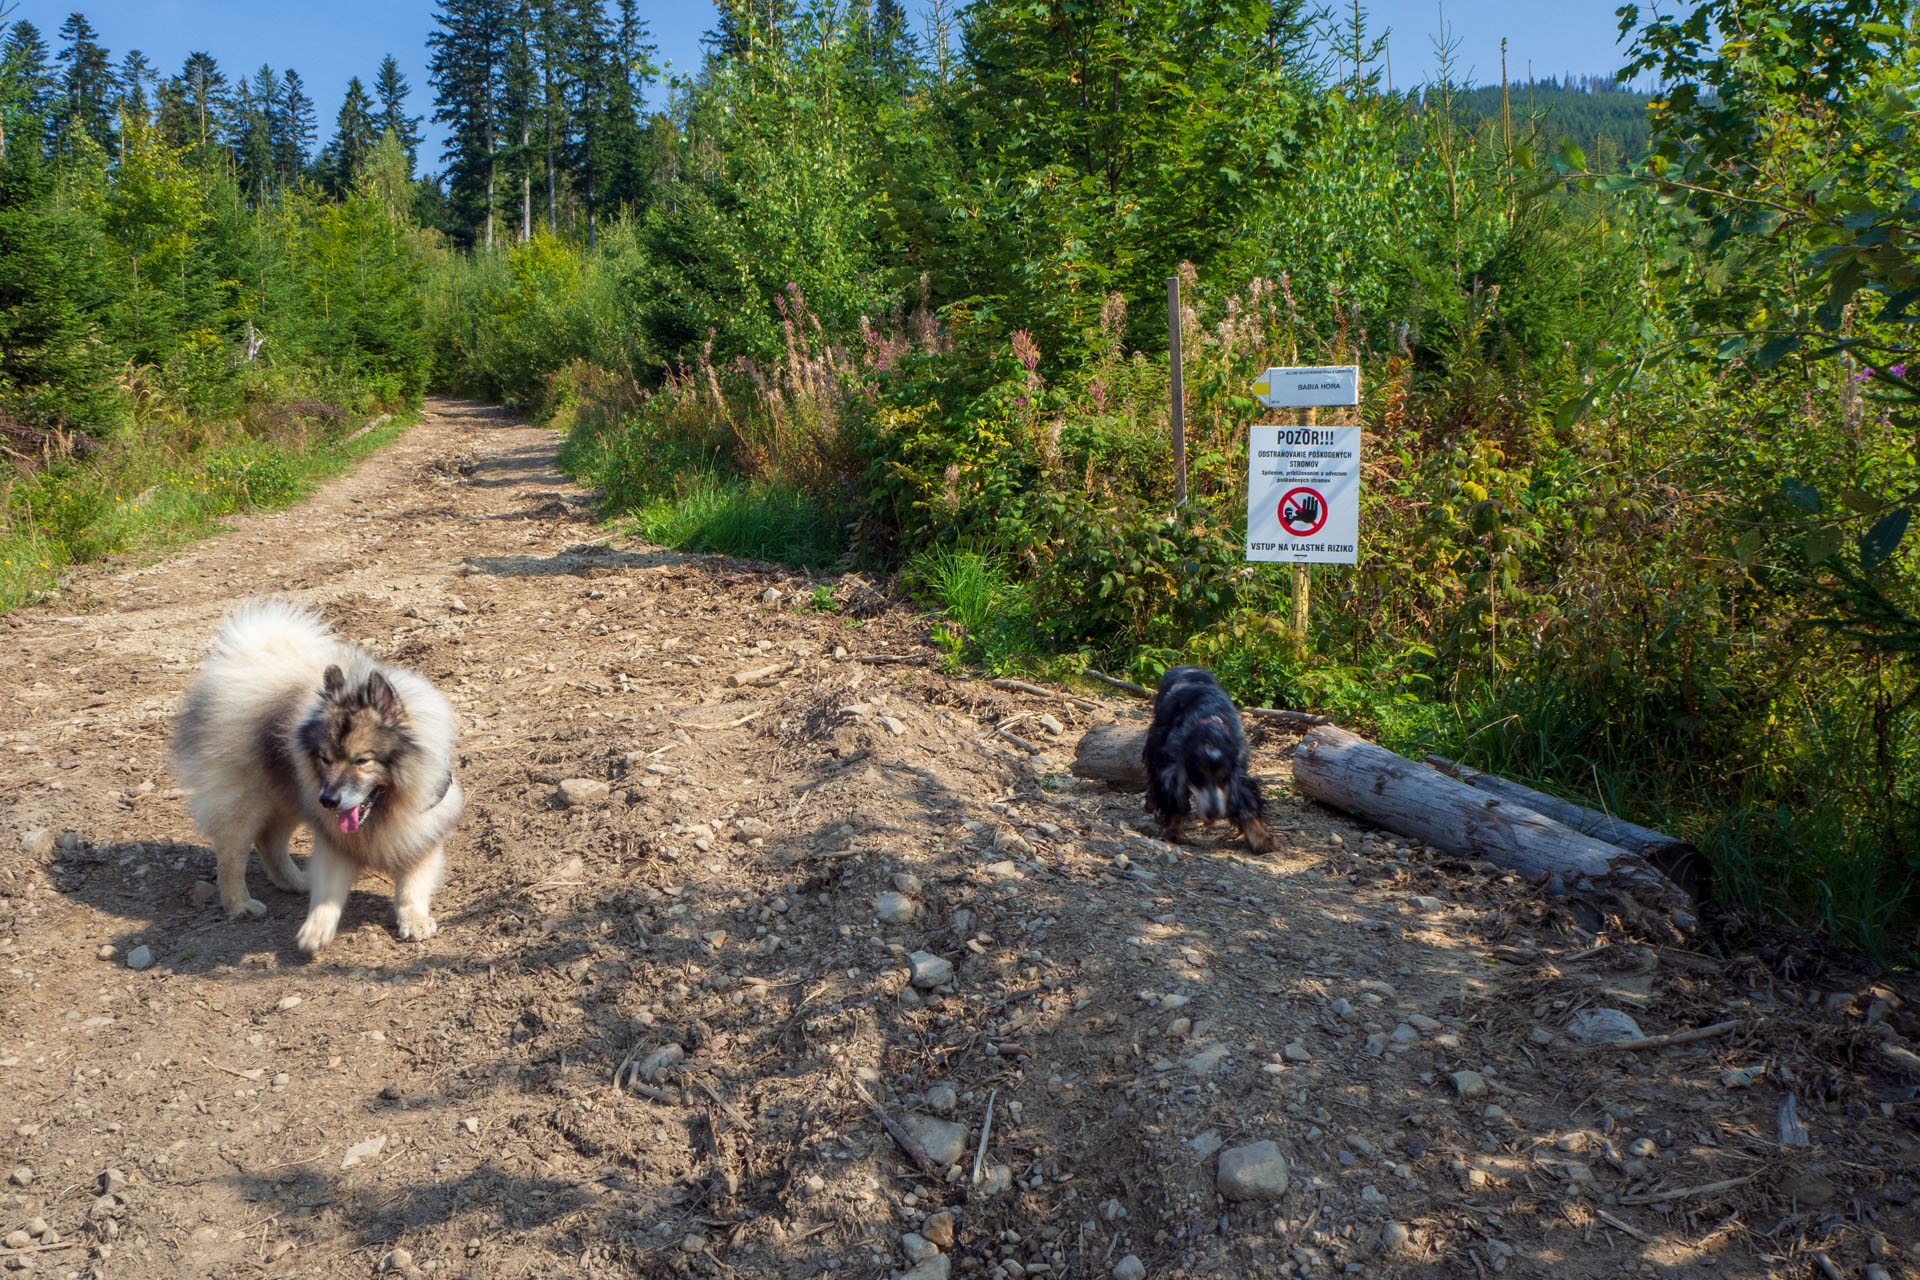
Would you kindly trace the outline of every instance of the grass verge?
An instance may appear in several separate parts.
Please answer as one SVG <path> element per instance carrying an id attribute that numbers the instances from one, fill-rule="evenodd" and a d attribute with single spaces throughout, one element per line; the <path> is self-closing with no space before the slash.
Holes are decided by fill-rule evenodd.
<path id="1" fill-rule="evenodd" d="M 317 485 L 394 440 L 412 420 L 408 416 L 356 435 L 357 428 L 298 434 L 276 441 L 245 436 L 191 440 L 176 432 L 118 437 L 87 460 L 62 462 L 39 473 L 13 476 L 0 493 L 0 613 L 58 593 L 61 575 L 74 566 L 122 552 L 154 552 L 219 531 L 222 518 L 243 510 L 284 507 L 301 499 Z"/>

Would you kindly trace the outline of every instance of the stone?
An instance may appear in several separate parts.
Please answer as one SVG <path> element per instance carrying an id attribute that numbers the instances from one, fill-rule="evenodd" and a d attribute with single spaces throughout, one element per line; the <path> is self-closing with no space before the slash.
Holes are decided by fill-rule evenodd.
<path id="1" fill-rule="evenodd" d="M 958 1107 L 958 1094 L 956 1088 L 951 1083 L 941 1082 L 933 1085 L 927 1090 L 926 1097 L 927 1104 L 932 1110 L 941 1115 L 952 1115 Z"/>
<path id="2" fill-rule="evenodd" d="M 949 1258 L 942 1253 L 915 1265 L 906 1272 L 900 1273 L 898 1280 L 948 1280 L 951 1266 Z"/>
<path id="3" fill-rule="evenodd" d="M 50 1225 L 45 1218 L 37 1216 L 29 1220 L 26 1229 L 30 1237 L 38 1239 L 46 1237 L 51 1230 Z"/>
<path id="4" fill-rule="evenodd" d="M 1216 1184 L 1221 1195 L 1230 1201 L 1276 1201 L 1283 1198 L 1288 1188 L 1288 1167 L 1286 1159 L 1275 1142 L 1266 1140 L 1221 1152 Z"/>
<path id="5" fill-rule="evenodd" d="M 480 1123 L 477 1117 L 467 1116 L 460 1121 L 460 1128 L 470 1136 L 477 1136 L 480 1131 Z"/>
<path id="6" fill-rule="evenodd" d="M 397 1248 L 384 1256 L 380 1263 L 379 1270 L 384 1273 L 406 1273 L 414 1268 L 413 1256 L 410 1251 L 403 1248 Z"/>
<path id="7" fill-rule="evenodd" d="M 756 839 L 765 839 L 773 833 L 770 825 L 759 819 L 751 817 L 742 817 L 735 822 L 735 839 L 741 841 L 750 841 Z"/>
<path id="8" fill-rule="evenodd" d="M 566 807 L 589 807 L 603 804 L 608 800 L 611 789 L 609 784 L 600 780 L 584 778 L 570 778 L 562 781 L 558 788 L 558 797 Z"/>
<path id="9" fill-rule="evenodd" d="M 667 1071 L 679 1065 L 685 1059 L 685 1049 L 677 1043 L 669 1043 L 654 1050 L 641 1061 L 637 1069 L 643 1081 L 656 1084 Z"/>
<path id="10" fill-rule="evenodd" d="M 1009 860 L 1004 860 L 988 864 L 985 869 L 989 876 L 995 879 L 1020 879 L 1025 878 L 1016 862 Z"/>
<path id="11" fill-rule="evenodd" d="M 11 1185 L 24 1188 L 29 1186 L 33 1183 L 35 1176 L 34 1170 L 29 1166 L 23 1165 L 15 1168 L 10 1175 L 9 1181 Z"/>
<path id="12" fill-rule="evenodd" d="M 1409 901 L 1418 910 L 1429 913 L 1438 912 L 1444 909 L 1446 904 L 1440 898 L 1424 895 L 1413 896 Z"/>
<path id="13" fill-rule="evenodd" d="M 964 1124 L 916 1114 L 908 1114 L 901 1125 L 937 1164 L 948 1165 L 960 1160 L 966 1152 L 968 1130 Z"/>
<path id="14" fill-rule="evenodd" d="M 1199 1076 L 1209 1076 L 1216 1073 L 1230 1055 L 1228 1047 L 1217 1042 L 1208 1044 L 1191 1056 L 1183 1060 L 1181 1065 L 1189 1073 Z"/>
<path id="15" fill-rule="evenodd" d="M 1722 1086 L 1729 1090 L 1743 1090 L 1751 1088 L 1755 1082 L 1763 1073 L 1763 1068 L 1731 1068 L 1722 1072 L 1720 1079 Z"/>
<path id="16" fill-rule="evenodd" d="M 1114 1267 L 1111 1273 L 1113 1280 L 1145 1280 L 1147 1273 L 1146 1267 L 1137 1256 L 1128 1253 Z"/>
<path id="17" fill-rule="evenodd" d="M 218 895 L 217 886 L 212 882 L 202 879 L 195 881 L 189 890 L 188 897 L 192 906 L 204 906 L 214 901 Z"/>
<path id="18" fill-rule="evenodd" d="M 953 967 L 950 961 L 926 951 L 914 951 L 908 958 L 911 969 L 911 982 L 914 987 L 924 990 L 931 990 L 952 981 Z"/>
<path id="19" fill-rule="evenodd" d="M 773 587 L 769 587 L 759 595 L 762 602 L 769 604 L 777 604 L 784 597 L 779 589 Z"/>
<path id="20" fill-rule="evenodd" d="M 910 1263 L 920 1263 L 940 1254 L 940 1249 L 929 1240 L 916 1233 L 905 1233 L 900 1240 L 903 1253 Z"/>
<path id="21" fill-rule="evenodd" d="M 1835 1184 L 1823 1175 L 1810 1169 L 1800 1168 L 1791 1168 L 1784 1174 L 1778 1188 L 1800 1205 L 1818 1207 L 1832 1203 L 1838 1197 L 1839 1191 Z"/>
<path id="22" fill-rule="evenodd" d="M 154 962 L 154 955 L 152 949 L 148 946 L 143 944 L 134 948 L 127 953 L 125 959 L 126 968 L 136 971 L 144 970 L 152 966 Z"/>
<path id="23" fill-rule="evenodd" d="M 127 1179 L 125 1174 L 117 1168 L 108 1168 L 101 1173 L 97 1184 L 102 1195 L 113 1195 L 121 1193 L 127 1185 Z"/>
<path id="24" fill-rule="evenodd" d="M 34 1242 L 32 1237 L 25 1229 L 16 1229 L 6 1235 L 4 1242 L 7 1248 L 16 1250 L 28 1248 Z"/>
<path id="25" fill-rule="evenodd" d="M 940 1249 L 950 1249 L 955 1242 L 954 1219 L 951 1213 L 943 1210 L 928 1216 L 922 1224 L 920 1234 Z"/>
<path id="26" fill-rule="evenodd" d="M 102 944 L 96 951 L 97 958 L 101 960 L 110 961 L 114 959 L 118 953 L 116 948 L 111 944 Z"/>
<path id="27" fill-rule="evenodd" d="M 1395 1220 L 1388 1220 L 1381 1229 L 1381 1252 L 1392 1253 L 1405 1247 L 1410 1239 L 1410 1232 L 1406 1226 Z"/>
<path id="28" fill-rule="evenodd" d="M 45 858 L 52 853 L 55 842 L 54 834 L 48 828 L 40 827 L 28 831 L 21 837 L 21 848 L 28 857 L 36 860 Z"/>
<path id="29" fill-rule="evenodd" d="M 1396 1048 L 1406 1048 L 1418 1042 L 1419 1034 L 1417 1030 L 1405 1021 L 1395 1027 L 1388 1037 L 1389 1044 Z"/>
<path id="30" fill-rule="evenodd" d="M 1470 1100 L 1482 1097 L 1487 1093 L 1487 1084 L 1483 1077 L 1477 1072 L 1469 1070 L 1463 1070 L 1452 1073 L 1451 1081 L 1459 1097 Z"/>
<path id="31" fill-rule="evenodd" d="M 342 1170 L 351 1168 L 380 1154 L 384 1150 L 387 1140 L 385 1134 L 376 1136 L 349 1147 L 344 1154 L 340 1166 Z"/>
<path id="32" fill-rule="evenodd" d="M 1010 1166 L 1005 1164 L 992 1165 L 987 1169 L 979 1186 L 980 1194 L 984 1196 L 991 1196 L 1007 1191 L 1012 1185 L 1012 1171 Z"/>
<path id="33" fill-rule="evenodd" d="M 1608 1008 L 1595 1008 L 1580 1011 L 1567 1025 L 1567 1035 L 1578 1043 L 1594 1045 L 1644 1038 L 1644 1033 L 1631 1016 L 1620 1010 Z"/>
<path id="34" fill-rule="evenodd" d="M 1194 1150 L 1196 1158 L 1205 1159 L 1221 1149 L 1224 1143 L 1217 1131 L 1210 1130 L 1188 1141 Z"/>
<path id="35" fill-rule="evenodd" d="M 1301 1040 L 1296 1039 L 1285 1046 L 1282 1051 L 1282 1056 L 1286 1061 L 1296 1063 L 1310 1063 L 1312 1059 L 1311 1053 Z"/>
<path id="36" fill-rule="evenodd" d="M 1628 1151 L 1630 1155 L 1642 1158 L 1650 1157 L 1657 1152 L 1657 1144 L 1650 1138 L 1642 1137 L 1629 1144 Z"/>
<path id="37" fill-rule="evenodd" d="M 899 925 L 909 923 L 915 916 L 917 908 L 913 900 L 902 893 L 891 891 L 879 894 L 876 899 L 876 914 L 883 923 Z"/>
<path id="38" fill-rule="evenodd" d="M 296 995 L 289 995 L 280 999 L 275 1006 L 276 1010 L 280 1012 L 286 1012 L 298 1007 L 303 1003 L 303 997 Z"/>

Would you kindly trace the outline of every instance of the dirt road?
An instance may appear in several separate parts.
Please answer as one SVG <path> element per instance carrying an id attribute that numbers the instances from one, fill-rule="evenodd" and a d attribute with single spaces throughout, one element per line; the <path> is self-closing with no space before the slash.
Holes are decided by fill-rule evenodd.
<path id="1" fill-rule="evenodd" d="M 1916 1274 L 1914 1086 L 1898 1054 L 1916 1028 L 1893 992 L 1748 956 L 1729 962 L 1579 933 L 1528 885 L 1378 838 L 1291 795 L 1282 736 L 1258 743 L 1284 848 L 1264 861 L 1221 839 L 1174 851 L 1153 838 L 1136 800 L 1067 777 L 1072 740 L 1088 724 L 1142 713 L 1127 701 L 1042 699 L 940 674 L 922 620 L 852 584 L 613 542 L 554 464 L 555 437 L 485 406 L 439 400 L 402 440 L 293 510 L 237 518 L 231 531 L 153 564 L 80 574 L 63 600 L 0 621 L 0 1178 L 0 1266 L 69 1276 L 890 1276 L 941 1277 L 1488 1276 Z M 213 856 L 195 837 L 164 755 L 170 714 L 222 608 L 264 590 L 312 600 L 349 636 L 438 680 L 462 712 L 468 808 L 429 942 L 398 941 L 385 884 L 363 882 L 333 947 L 309 963 L 292 946 L 305 904 L 252 876 L 268 917 L 232 922 L 207 897 Z M 1732 1031 L 1683 1047 L 1638 1052 L 1573 1044 L 1567 1029 L 1597 1009 L 1621 1010 L 1648 1035 L 1733 1020 Z M 912 1131 L 936 1167 L 916 1171 L 860 1095 Z M 1778 1112 L 1789 1096 L 1814 1145 L 1781 1147 Z M 1035 757 L 989 732 L 998 723 L 1043 748 Z"/>

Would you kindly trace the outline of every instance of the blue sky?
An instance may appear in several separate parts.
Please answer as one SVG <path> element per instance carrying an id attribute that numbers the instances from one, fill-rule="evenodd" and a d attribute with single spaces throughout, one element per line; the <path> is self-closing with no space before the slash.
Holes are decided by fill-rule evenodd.
<path id="1" fill-rule="evenodd" d="M 176 71 L 187 54 L 200 48 L 214 54 L 230 78 L 263 65 L 299 71 L 316 102 L 324 143 L 349 77 L 358 74 L 369 84 L 383 55 L 392 52 L 413 85 L 412 111 L 431 115 L 425 39 L 434 26 L 432 0 L 331 0 L 324 4 L 258 0 L 25 0 L 14 16 L 35 22 L 51 46 L 66 15 L 76 7 L 85 13 L 116 60 L 130 48 L 139 48 L 167 75 Z M 1616 39 L 1615 0 L 1482 0 L 1445 6 L 1444 21 L 1458 41 L 1460 76 L 1478 82 L 1498 82 L 1501 36 L 1507 36 L 1509 73 L 1522 79 L 1530 62 L 1535 75 L 1611 73 L 1623 60 Z M 1441 8 L 1431 0 L 1375 0 L 1367 4 L 1372 28 L 1390 30 L 1390 61 L 1396 87 L 1429 78 L 1434 68 L 1433 41 L 1441 26 Z M 691 72 L 700 62 L 699 37 L 715 20 L 710 0 L 643 5 L 663 54 L 677 71 Z M 429 124 L 425 165 L 437 168 L 438 134 Z M 912 11 L 924 0 L 905 0 Z"/>

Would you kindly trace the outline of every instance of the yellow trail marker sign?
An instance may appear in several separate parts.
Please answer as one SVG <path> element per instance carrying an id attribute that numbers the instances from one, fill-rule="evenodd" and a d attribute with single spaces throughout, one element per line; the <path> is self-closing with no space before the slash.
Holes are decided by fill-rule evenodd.
<path id="1" fill-rule="evenodd" d="M 1268 408 L 1298 408 L 1352 406 L 1360 404 L 1359 367 L 1351 365 L 1269 369 L 1251 384 L 1251 389 L 1257 399 Z"/>

